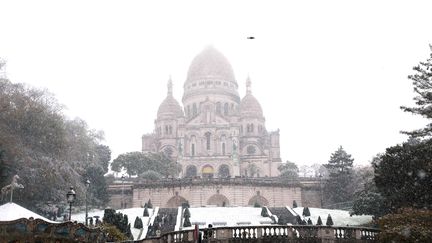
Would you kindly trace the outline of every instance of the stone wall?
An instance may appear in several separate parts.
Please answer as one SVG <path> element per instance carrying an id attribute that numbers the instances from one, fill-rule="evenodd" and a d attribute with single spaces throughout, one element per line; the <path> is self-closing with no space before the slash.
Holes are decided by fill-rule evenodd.
<path id="1" fill-rule="evenodd" d="M 257 203 L 263 206 L 277 207 L 291 205 L 295 199 L 299 206 L 306 205 L 312 207 L 320 207 L 320 193 L 319 182 L 311 179 L 300 181 L 281 182 L 277 180 L 268 178 L 233 178 L 224 180 L 218 179 L 178 179 L 155 181 L 130 181 L 123 185 L 123 195 L 121 189 L 122 185 L 117 183 L 109 186 L 109 190 L 111 197 L 110 206 L 114 208 L 122 208 L 121 201 L 125 202 L 127 207 L 141 207 L 150 199 L 152 202 L 153 206 L 166 207 L 178 207 L 187 200 L 191 206 L 199 207 L 208 205 L 221 206 L 244 206 L 253 205 Z"/>

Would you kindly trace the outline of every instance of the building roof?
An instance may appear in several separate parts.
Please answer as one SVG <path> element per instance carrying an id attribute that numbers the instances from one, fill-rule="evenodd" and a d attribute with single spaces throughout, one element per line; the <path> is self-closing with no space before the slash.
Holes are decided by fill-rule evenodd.
<path id="1" fill-rule="evenodd" d="M 0 221 L 11 221 L 16 220 L 22 218 L 29 218 L 31 217 L 35 219 L 38 218 L 48 222 L 54 223 L 54 221 L 52 221 L 27 209 L 19 205 L 12 202 L 10 202 L 0 206 Z"/>
<path id="2" fill-rule="evenodd" d="M 251 81 L 249 77 L 248 76 L 246 83 L 246 88 L 247 92 L 245 96 L 241 101 L 240 106 L 240 115 L 243 117 L 259 117 L 259 118 L 263 117 L 263 113 L 262 108 L 260 104 L 256 98 L 252 95 L 251 88 Z"/>
<path id="3" fill-rule="evenodd" d="M 183 111 L 181 107 L 177 101 L 173 96 L 172 91 L 172 82 L 171 77 L 168 82 L 168 91 L 167 96 L 162 102 L 159 107 L 157 114 L 157 118 L 159 119 L 168 118 L 174 118 L 183 117 L 184 115 Z"/>
<path id="4" fill-rule="evenodd" d="M 185 85 L 189 82 L 200 80 L 217 80 L 228 81 L 234 83 L 237 88 L 237 83 L 234 74 L 233 69 L 227 58 L 220 52 L 212 46 L 209 46 L 206 48 L 194 58 L 189 68 Z"/>

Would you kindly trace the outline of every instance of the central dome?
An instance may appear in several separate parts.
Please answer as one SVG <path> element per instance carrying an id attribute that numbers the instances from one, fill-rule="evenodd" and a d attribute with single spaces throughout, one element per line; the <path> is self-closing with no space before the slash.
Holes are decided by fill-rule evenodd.
<path id="1" fill-rule="evenodd" d="M 231 65 L 225 56 L 220 52 L 213 47 L 209 46 L 194 58 L 189 68 L 187 77 L 185 85 L 190 82 L 195 81 L 206 81 L 210 80 L 223 81 L 227 81 L 235 84 L 237 88 L 237 83 L 235 79 L 234 73 Z"/>

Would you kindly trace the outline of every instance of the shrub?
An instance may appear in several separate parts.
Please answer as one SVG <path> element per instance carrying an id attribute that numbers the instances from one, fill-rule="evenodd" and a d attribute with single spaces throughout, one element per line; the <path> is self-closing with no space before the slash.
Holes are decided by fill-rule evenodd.
<path id="1" fill-rule="evenodd" d="M 261 207 L 261 206 L 257 201 L 254 203 L 254 207 Z"/>
<path id="2" fill-rule="evenodd" d="M 264 207 L 262 207 L 261 214 L 262 217 L 269 217 L 269 215 L 267 209 Z"/>
<path id="3" fill-rule="evenodd" d="M 147 207 L 149 208 L 153 208 L 153 206 L 151 202 L 151 199 L 149 199 L 147 203 Z"/>
<path id="4" fill-rule="evenodd" d="M 191 221 L 190 223 L 189 217 L 186 217 L 184 220 L 183 227 L 190 227 L 191 225 Z"/>
<path id="5" fill-rule="evenodd" d="M 129 239 L 115 226 L 110 224 L 104 223 L 101 226 L 101 230 L 105 233 L 107 242 L 112 242 L 125 241 Z"/>
<path id="6" fill-rule="evenodd" d="M 144 209 L 143 214 L 144 217 L 148 217 L 149 215 L 149 211 L 148 213 L 147 205 Z"/>
<path id="7" fill-rule="evenodd" d="M 190 212 L 188 208 L 185 208 L 183 215 L 185 218 L 189 218 L 191 216 Z"/>
<path id="8" fill-rule="evenodd" d="M 332 218 L 330 214 L 329 213 L 326 221 L 326 225 L 328 226 L 330 226 L 334 225 Z"/>
<path id="9" fill-rule="evenodd" d="M 297 208 L 298 206 L 296 200 L 294 200 L 293 203 L 293 208 Z"/>
<path id="10" fill-rule="evenodd" d="M 296 217 L 296 222 L 299 226 L 300 225 L 302 224 L 302 220 L 300 216 L 298 214 Z"/>
<path id="11" fill-rule="evenodd" d="M 137 216 L 134 223 L 134 228 L 141 229 L 143 228 L 143 223 L 141 219 L 142 218 L 140 218 Z"/>
<path id="12" fill-rule="evenodd" d="M 319 215 L 317 222 L 316 226 L 317 225 L 322 225 L 323 224 L 320 216 Z"/>
<path id="13" fill-rule="evenodd" d="M 420 209 L 407 208 L 399 209 L 397 213 L 385 215 L 378 220 L 378 224 L 381 231 L 378 236 L 378 240 L 381 242 L 432 242 L 432 210 Z"/>
<path id="14" fill-rule="evenodd" d="M 306 216 L 311 216 L 310 211 L 308 207 L 304 207 L 303 210 L 303 211 L 302 215 L 308 217 Z"/>

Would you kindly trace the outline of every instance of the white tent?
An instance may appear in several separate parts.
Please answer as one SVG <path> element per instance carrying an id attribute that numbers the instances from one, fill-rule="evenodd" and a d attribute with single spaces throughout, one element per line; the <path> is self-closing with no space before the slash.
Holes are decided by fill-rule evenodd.
<path id="1" fill-rule="evenodd" d="M 38 218 L 51 223 L 57 223 L 54 221 L 52 221 L 25 208 L 21 206 L 11 202 L 10 202 L 0 206 L 0 221 L 10 221 L 22 218 L 27 218 L 27 219 L 31 217 L 35 219 Z"/>

